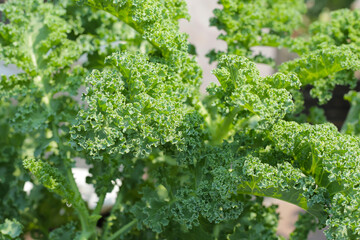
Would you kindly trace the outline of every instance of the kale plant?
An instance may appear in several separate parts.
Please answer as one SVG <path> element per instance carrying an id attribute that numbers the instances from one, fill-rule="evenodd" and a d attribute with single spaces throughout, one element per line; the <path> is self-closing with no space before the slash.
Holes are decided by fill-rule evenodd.
<path id="1" fill-rule="evenodd" d="M 297 31 L 302 28 L 306 6 L 303 0 L 220 0 L 221 9 L 216 9 L 210 24 L 223 31 L 219 38 L 227 43 L 227 50 L 209 52 L 210 60 L 219 64 L 213 72 L 220 84 L 210 84 L 205 95 L 199 91 L 203 74 L 185 34 L 180 32 L 178 19 L 189 18 L 184 0 L 86 0 L 76 1 L 9 0 L 0 5 L 0 60 L 17 66 L 22 72 L 8 76 L 2 75 L 0 81 L 0 239 L 20 239 L 30 235 L 34 239 L 107 239 L 283 239 L 276 234 L 278 217 L 275 205 L 267 207 L 262 204 L 265 196 L 293 203 L 306 211 L 299 219 L 290 239 L 305 239 L 311 230 L 324 228 L 327 239 L 360 239 L 360 233 L 360 94 L 352 90 L 345 97 L 352 105 L 341 131 L 328 121 L 319 107 L 306 116 L 302 88 L 312 85 L 311 96 L 323 104 L 330 100 L 335 86 L 342 85 L 354 88 L 358 80 L 354 75 L 360 68 L 360 12 L 343 9 L 332 12 L 330 22 L 314 21 L 306 31 Z M 85 180 L 94 187 L 99 200 L 93 210 L 81 196 L 72 172 L 77 159 L 86 160 L 91 176 Z M 295 59 L 280 63 L 253 51 L 255 46 L 283 48 L 298 55 Z M 120 183 L 115 203 L 107 213 L 102 211 L 105 198 Z M 274 75 L 261 77 L 256 63 L 270 64 L 277 71 Z M 25 182 L 31 182 L 34 186 L 29 193 L 24 191 Z M 87 87 L 81 102 L 77 97 L 82 86 Z"/>

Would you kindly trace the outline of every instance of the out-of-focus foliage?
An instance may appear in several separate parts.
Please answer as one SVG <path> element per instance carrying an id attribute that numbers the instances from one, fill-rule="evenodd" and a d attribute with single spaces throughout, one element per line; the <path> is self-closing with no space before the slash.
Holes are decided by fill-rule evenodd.
<path id="1" fill-rule="evenodd" d="M 299 78 L 303 86 L 309 84 L 313 85 L 310 94 L 318 99 L 320 103 L 325 103 L 332 98 L 332 91 L 336 85 L 349 85 L 353 88 L 356 86 L 357 80 L 354 76 L 354 72 L 360 68 L 360 62 L 359 55 L 356 51 L 357 49 L 347 45 L 328 47 L 324 49 L 316 50 L 303 57 L 298 58 L 294 60 L 283 63 L 280 67 L 280 71 L 286 73 L 291 72 L 296 74 Z"/>
<path id="2" fill-rule="evenodd" d="M 261 54 L 253 55 L 252 47 L 259 46 L 284 47 L 292 48 L 296 41 L 292 36 L 295 30 L 301 26 L 302 22 L 302 16 L 306 10 L 306 6 L 304 2 L 299 0 L 281 1 L 277 1 L 257 0 L 253 1 L 231 0 L 220 0 L 219 3 L 224 7 L 221 9 L 215 9 L 214 12 L 215 17 L 211 19 L 210 25 L 215 26 L 220 30 L 225 31 L 225 34 L 220 34 L 219 39 L 224 40 L 227 44 L 227 49 L 226 53 L 244 56 L 251 58 L 255 61 L 261 63 L 266 63 L 271 65 L 275 64 L 274 60 L 266 57 Z M 221 55 L 224 53 L 213 51 L 209 53 L 210 61 L 216 60 L 216 55 Z"/>
<path id="3" fill-rule="evenodd" d="M 22 231 L 22 225 L 16 220 L 12 220 L 6 219 L 4 223 L 0 225 L 0 232 L 1 234 L 0 239 L 4 240 L 9 239 L 19 239 L 21 238 L 17 238 L 21 235 Z"/>
<path id="4" fill-rule="evenodd" d="M 308 8 L 307 15 L 312 19 L 316 19 L 322 12 L 327 11 L 333 11 L 339 9 L 346 8 L 350 8 L 351 6 L 355 1 L 356 0 L 307 0 L 305 1 L 306 3 Z"/>
<path id="5" fill-rule="evenodd" d="M 322 102 L 330 100 L 332 89 L 338 84 L 355 86 L 354 72 L 360 68 L 359 51 L 359 12 L 346 10 L 334 11 L 330 22 L 313 22 L 307 35 L 295 37 L 307 7 L 303 1 L 258 1 L 222 0 L 223 10 L 216 10 L 212 23 L 225 32 L 220 38 L 228 43 L 227 52 L 213 52 L 211 56 L 219 63 L 213 73 L 220 83 L 210 85 L 205 96 L 200 95 L 201 70 L 185 35 L 179 31 L 178 19 L 188 17 L 185 1 L 179 0 L 99 0 L 67 1 L 11 0 L 0 6 L 4 20 L 0 25 L 0 59 L 21 69 L 20 74 L 0 77 L 0 129 L 4 136 L 0 140 L 0 223 L 1 239 L 17 239 L 29 234 L 35 239 L 230 239 L 284 239 L 276 234 L 278 217 L 275 206 L 263 206 L 263 197 L 277 198 L 297 205 L 308 212 L 300 217 L 290 239 L 305 239 L 311 229 L 327 227 L 327 239 L 356 239 L 360 237 L 359 140 L 356 135 L 359 116 L 357 92 L 348 93 L 347 98 L 353 105 L 341 134 L 332 123 L 327 123 L 321 110 L 313 108 L 308 116 L 298 114 L 303 107 L 301 86 L 313 85 L 311 94 Z M 94 187 L 99 199 L 95 209 L 90 209 L 82 198 L 72 172 L 75 161 L 79 157 L 85 159 L 91 175 L 85 180 Z M 259 45 L 288 48 L 300 57 L 276 66 L 275 61 L 252 53 L 253 47 Z M 115 187 L 119 188 L 116 200 L 108 214 L 101 215 L 105 198 Z M 261 77 L 255 62 L 270 63 L 280 71 L 271 76 Z M 87 87 L 81 101 L 77 98 L 80 87 Z M 26 193 L 24 188 L 30 182 L 35 186 Z"/>
<path id="6" fill-rule="evenodd" d="M 347 9 L 338 10 L 331 13 L 329 21 L 316 21 L 310 24 L 308 32 L 299 31 L 302 26 L 302 15 L 307 10 L 304 1 L 255 1 L 225 0 L 219 2 L 223 5 L 223 9 L 216 9 L 211 24 L 219 29 L 224 30 L 225 34 L 220 34 L 219 39 L 224 40 L 228 46 L 227 53 L 249 57 L 258 63 L 264 63 L 286 72 L 288 68 L 292 72 L 297 73 L 303 87 L 307 85 L 315 86 L 311 92 L 311 96 L 318 99 L 320 104 L 324 104 L 331 99 L 332 91 L 336 85 L 347 85 L 354 89 L 357 80 L 354 76 L 354 70 L 358 69 L 357 64 L 360 52 L 359 48 L 360 44 L 359 31 L 360 14 L 358 10 L 351 11 Z M 279 66 L 274 63 L 276 59 L 264 57 L 262 53 L 254 53 L 254 47 L 270 47 L 283 48 L 300 56 L 302 58 L 287 62 Z M 211 62 L 215 60 L 224 53 L 213 50 L 208 54 Z M 294 97 L 298 103 L 299 109 L 295 112 L 300 112 L 303 100 L 299 94 L 294 93 Z M 351 67 L 342 61 L 348 61 L 355 66 Z M 320 69 L 325 66 L 333 69 Z M 343 67 L 335 67 L 338 63 Z M 331 62 L 329 66 L 327 60 Z M 340 53 L 342 56 L 337 57 Z"/>
<path id="7" fill-rule="evenodd" d="M 359 136 L 360 132 L 360 128 L 359 130 L 360 124 L 359 125 L 360 117 L 360 95 L 359 93 L 354 91 L 350 91 L 344 98 L 351 104 L 351 107 L 344 123 L 341 130 L 342 133 L 350 134 L 354 135 Z"/>
<path id="8" fill-rule="evenodd" d="M 306 239 L 310 231 L 315 231 L 316 229 L 316 222 L 315 218 L 311 214 L 305 213 L 303 214 L 299 214 L 298 220 L 295 224 L 296 229 L 292 232 L 289 239 L 294 240 L 299 240 Z"/>

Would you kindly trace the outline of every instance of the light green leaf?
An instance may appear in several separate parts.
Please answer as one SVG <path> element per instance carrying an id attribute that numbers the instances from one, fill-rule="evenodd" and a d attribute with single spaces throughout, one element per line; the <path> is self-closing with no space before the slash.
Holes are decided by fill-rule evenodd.
<path id="1" fill-rule="evenodd" d="M 15 219 L 11 220 L 7 219 L 6 218 L 5 223 L 0 224 L 0 233 L 12 239 L 14 239 L 18 237 L 22 234 L 23 226 Z"/>

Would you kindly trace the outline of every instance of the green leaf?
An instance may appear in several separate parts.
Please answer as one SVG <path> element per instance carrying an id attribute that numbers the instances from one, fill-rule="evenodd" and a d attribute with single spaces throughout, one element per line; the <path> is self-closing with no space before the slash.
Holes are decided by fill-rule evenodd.
<path id="1" fill-rule="evenodd" d="M 353 77 L 353 73 L 349 75 L 342 71 L 348 70 L 355 71 L 360 69 L 360 59 L 355 47 L 344 45 L 337 47 L 330 47 L 318 50 L 302 56 L 303 57 L 284 63 L 280 66 L 280 71 L 284 73 L 289 73 L 293 72 L 297 75 L 303 86 L 304 86 L 309 84 L 315 86 L 311 91 L 312 96 L 318 98 L 321 104 L 323 104 L 331 98 L 331 92 L 336 85 L 350 85 L 351 87 L 355 87 L 357 79 Z"/>
<path id="2" fill-rule="evenodd" d="M 349 134 L 357 136 L 359 136 L 360 132 L 360 128 L 359 130 L 360 124 L 359 125 L 360 117 L 360 93 L 353 91 L 351 91 L 345 95 L 344 98 L 346 100 L 351 104 L 351 106 L 346 118 L 345 122 L 344 122 L 342 127 L 341 130 L 342 133 Z"/>
<path id="3" fill-rule="evenodd" d="M 186 36 L 184 33 L 180 33 L 177 20 L 181 18 L 189 18 L 187 11 L 185 2 L 181 0 L 159 1 L 152 0 L 139 2 L 126 0 L 118 1 L 100 1 L 86 0 L 85 3 L 93 7 L 104 10 L 112 14 L 133 28 L 138 32 L 165 55 L 175 50 L 180 50 L 186 52 L 188 47 L 186 40 Z"/>
<path id="4" fill-rule="evenodd" d="M 12 220 L 6 219 L 4 223 L 0 224 L 0 230 L 1 234 L 5 235 L 5 237 L 10 237 L 10 239 L 14 239 L 18 237 L 22 234 L 23 226 L 15 219 Z"/>
<path id="5" fill-rule="evenodd" d="M 217 107 L 222 108 L 222 104 L 226 104 L 227 111 L 230 112 L 237 108 L 237 114 L 243 118 L 249 118 L 255 115 L 261 120 L 265 119 L 270 122 L 273 122 L 283 118 L 286 114 L 292 112 L 294 108 L 292 98 L 289 90 L 300 88 L 300 83 L 297 77 L 293 73 L 285 74 L 279 73 L 264 78 L 260 77 L 259 71 L 254 63 L 244 57 L 234 56 L 223 56 L 219 61 L 219 67 L 214 72 L 214 74 L 220 82 L 221 86 L 212 86 L 208 88 L 209 94 L 223 101 Z"/>
<path id="6" fill-rule="evenodd" d="M 76 42 L 67 39 L 67 35 L 72 29 L 72 25 L 61 18 L 65 13 L 64 9 L 49 3 L 44 3 L 39 0 L 30 0 L 25 3 L 18 1 L 8 1 L 0 7 L 3 9 L 4 18 L 10 21 L 10 24 L 0 23 L 0 44 L 2 47 L 0 51 L 0 59 L 4 60 L 7 64 L 12 63 L 25 72 L 34 77 L 38 75 L 43 75 L 52 73 L 57 69 L 70 65 L 79 58 L 81 52 L 76 43 Z"/>
<path id="7" fill-rule="evenodd" d="M 36 178 L 42 184 L 51 191 L 56 193 L 69 203 L 75 205 L 81 202 L 76 198 L 78 197 L 74 191 L 73 191 L 68 182 L 64 176 L 60 171 L 60 170 L 55 168 L 48 163 L 44 162 L 40 160 L 30 159 L 24 159 L 24 167 L 32 172 Z"/>
<path id="8" fill-rule="evenodd" d="M 80 235 L 79 234 L 77 231 L 76 224 L 73 222 L 69 222 L 69 223 L 63 226 L 52 231 L 49 236 L 49 240 L 55 240 L 72 239 L 78 239 L 76 238 Z"/>
<path id="9" fill-rule="evenodd" d="M 224 31 L 218 38 L 227 42 L 227 53 L 250 58 L 257 62 L 264 63 L 269 63 L 273 64 L 273 59 L 264 57 L 261 53 L 253 55 L 252 47 L 257 46 L 287 47 L 291 50 L 297 50 L 294 46 L 299 39 L 294 39 L 291 37 L 294 31 L 301 26 L 303 20 L 302 17 L 306 10 L 305 2 L 294 0 L 284 2 L 280 1 L 252 0 L 254 1 L 232 0 L 220 0 L 219 3 L 224 7 L 221 9 L 214 9 L 214 16 L 210 21 L 210 25 Z M 225 52 L 215 52 L 214 50 L 213 54 L 220 56 Z"/>

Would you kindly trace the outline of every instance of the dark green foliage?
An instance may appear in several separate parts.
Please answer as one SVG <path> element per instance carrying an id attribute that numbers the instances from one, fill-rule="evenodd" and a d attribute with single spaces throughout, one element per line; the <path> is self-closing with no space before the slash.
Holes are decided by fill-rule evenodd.
<path id="1" fill-rule="evenodd" d="M 332 13 L 330 22 L 313 22 L 301 36 L 297 36 L 306 7 L 303 1 L 257 0 L 220 0 L 224 8 L 215 10 L 211 24 L 224 31 L 220 38 L 228 44 L 227 52 L 211 52 L 211 61 L 218 61 L 218 66 L 213 72 L 220 83 L 208 86 L 206 95 L 202 96 L 199 89 L 202 72 L 193 55 L 197 51 L 187 42 L 187 35 L 179 31 L 178 19 L 188 17 L 185 1 L 179 0 L 96 0 L 70 1 L 10 0 L 0 6 L 4 22 L 0 23 L 0 59 L 7 64 L 15 64 L 22 72 L 0 78 L 0 198 L 0 239 L 19 239 L 28 234 L 35 239 L 135 239 L 229 239 L 284 239 L 276 234 L 279 217 L 274 206 L 264 206 L 263 197 L 277 198 L 294 204 L 308 212 L 300 217 L 290 239 L 306 239 L 309 231 L 325 227 L 327 239 L 358 239 L 360 235 L 360 161 L 358 93 L 352 91 L 345 97 L 353 105 L 341 133 L 327 121 L 321 108 L 312 108 L 308 116 L 300 113 L 303 107 L 301 87 L 312 85 L 311 95 L 323 103 L 331 98 L 334 87 L 340 84 L 355 87 L 357 81 L 353 74 L 360 68 L 359 52 L 359 11 L 341 10 Z M 72 172 L 78 158 L 86 159 L 90 175 L 85 181 L 93 186 L 99 199 L 95 209 L 90 209 L 80 193 Z M 294 59 L 277 65 L 273 59 L 253 54 L 253 46 L 285 48 L 300 55 Z M 116 200 L 108 214 L 101 215 L 105 196 L 115 188 L 119 188 Z M 270 64 L 279 70 L 271 76 L 261 77 L 255 62 Z M 34 186 L 30 192 L 24 192 L 25 182 L 31 182 Z M 87 87 L 82 100 L 77 98 L 80 87 Z"/>

